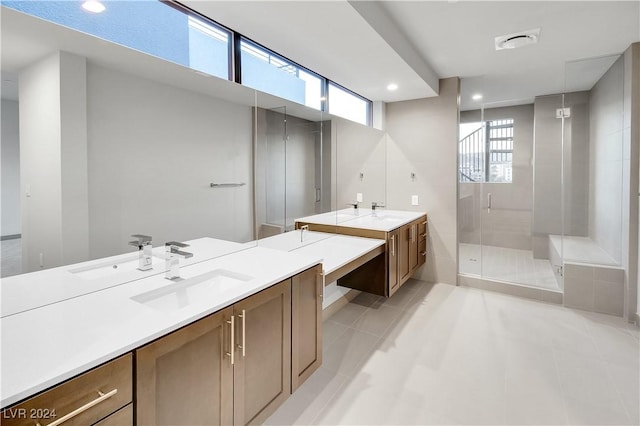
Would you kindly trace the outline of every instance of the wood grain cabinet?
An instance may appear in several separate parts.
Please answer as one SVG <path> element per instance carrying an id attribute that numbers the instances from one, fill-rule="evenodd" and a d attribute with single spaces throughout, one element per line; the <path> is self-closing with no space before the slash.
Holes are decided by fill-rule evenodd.
<path id="1" fill-rule="evenodd" d="M 65 426 L 82 425 L 94 425 L 132 402 L 132 354 L 128 354 L 93 369 L 16 405 L 3 410 L 1 422 L 2 426 L 32 426 L 36 425 L 47 426 L 53 426 L 61 424 Z M 120 426 L 132 425 L 132 418 L 124 416 L 119 422 Z"/>
<path id="2" fill-rule="evenodd" d="M 235 425 L 257 424 L 263 422 L 291 393 L 291 279 L 287 279 L 231 306 L 161 338 L 136 351 L 137 383 L 137 425 Z M 299 281 L 305 278 L 304 274 L 293 278 Z"/>
<path id="3" fill-rule="evenodd" d="M 230 362 L 231 320 L 233 308 L 226 308 L 144 346 L 136 351 L 136 416 L 138 425 L 227 425 L 233 422 L 233 367 Z"/>
<path id="4" fill-rule="evenodd" d="M 292 278 L 292 357 L 291 390 L 294 391 L 315 371 L 319 368 L 322 362 L 322 300 L 323 294 L 322 267 L 318 265 L 315 267 L 307 270 L 297 275 Z"/>
<path id="5" fill-rule="evenodd" d="M 235 340 L 234 379 L 233 391 L 234 397 L 234 416 L 233 423 L 237 425 L 260 424 L 280 405 L 287 399 L 291 392 L 291 278 L 235 304 L 233 308 L 236 336 Z"/>
<path id="6" fill-rule="evenodd" d="M 387 240 L 387 248 L 388 282 L 388 297 L 392 296 L 400 287 L 399 264 L 400 229 L 397 229 L 388 233 Z"/>
<path id="7" fill-rule="evenodd" d="M 380 257 L 371 260 L 357 270 L 346 275 L 338 280 L 338 285 L 355 289 L 386 297 L 390 297 L 424 264 L 427 251 L 427 217 L 424 215 L 415 220 L 390 231 L 373 230 L 343 226 L 333 227 L 305 222 L 296 222 L 296 228 L 307 224 L 311 230 L 323 232 L 335 232 L 339 234 L 386 240 L 385 251 Z"/>

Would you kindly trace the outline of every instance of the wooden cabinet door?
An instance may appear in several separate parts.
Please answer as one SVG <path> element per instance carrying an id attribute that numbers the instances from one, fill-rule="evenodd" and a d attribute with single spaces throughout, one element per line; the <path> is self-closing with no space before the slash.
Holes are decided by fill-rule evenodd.
<path id="1" fill-rule="evenodd" d="M 399 230 L 395 230 L 390 232 L 389 231 L 387 243 L 388 263 L 388 296 L 391 297 L 399 288 L 400 283 L 398 266 L 399 250 Z"/>
<path id="2" fill-rule="evenodd" d="M 289 279 L 273 286 L 233 305 L 233 314 L 235 318 L 234 409 L 234 424 L 241 425 L 262 423 L 290 395 L 291 389 L 291 280 Z"/>
<path id="3" fill-rule="evenodd" d="M 321 273 L 322 269 L 319 265 L 292 277 L 292 331 L 291 342 L 292 346 L 291 361 L 292 365 L 291 384 L 291 392 L 295 391 L 322 363 L 322 306 L 323 286 Z"/>
<path id="4" fill-rule="evenodd" d="M 419 255 L 418 250 L 418 223 L 412 223 L 409 228 L 409 270 L 411 274 L 417 269 L 418 265 L 418 259 Z"/>
<path id="5" fill-rule="evenodd" d="M 407 279 L 411 271 L 410 266 L 410 262 L 409 258 L 410 254 L 410 225 L 405 225 L 400 228 L 399 254 L 398 259 L 398 264 L 400 281 L 400 285 Z"/>
<path id="6" fill-rule="evenodd" d="M 227 425 L 233 422 L 233 367 L 227 354 L 230 350 L 230 326 L 228 322 L 231 318 L 232 308 L 228 308 L 209 316 L 157 340 L 141 348 L 136 351 L 136 405 L 137 425 Z"/>

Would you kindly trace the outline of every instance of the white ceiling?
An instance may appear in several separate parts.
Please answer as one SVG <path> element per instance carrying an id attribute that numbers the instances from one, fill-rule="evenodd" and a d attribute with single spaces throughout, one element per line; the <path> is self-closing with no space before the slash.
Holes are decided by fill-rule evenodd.
<path id="1" fill-rule="evenodd" d="M 479 104 L 470 100 L 471 93 L 483 93 L 485 103 L 528 103 L 537 95 L 589 89 L 613 61 L 608 56 L 621 53 L 633 42 L 640 41 L 640 1 L 435 1 L 269 1 L 218 1 L 188 0 L 183 3 L 226 26 L 374 101 L 380 100 L 389 102 L 437 95 L 437 79 L 458 76 L 462 79 L 461 108 L 474 109 Z M 3 7 L 2 46 L 2 71 L 15 71 L 38 56 L 57 48 L 60 40 L 67 42 L 68 36 L 63 34 L 57 39 L 46 36 L 21 37 L 19 45 L 7 34 L 9 28 Z M 540 27 L 540 43 L 514 50 L 494 51 L 494 36 Z M 119 50 L 117 57 L 100 59 L 114 65 L 126 58 L 129 67 L 138 67 L 141 74 L 148 61 Z M 390 92 L 385 88 L 392 81 L 399 85 L 398 91 Z M 84 49 L 88 57 L 95 56 L 92 48 L 79 46 L 80 54 Z M 8 84 L 5 80 L 14 78 L 3 73 L 3 97 Z"/>
<path id="2" fill-rule="evenodd" d="M 640 1 L 351 1 L 206 1 L 190 0 L 183 3 L 225 25 L 373 100 L 393 101 L 429 96 L 438 90 L 426 76 L 425 67 L 432 70 L 438 78 L 458 76 L 462 79 L 461 107 L 465 110 L 478 106 L 469 99 L 472 93 L 483 93 L 485 103 L 510 101 L 516 103 L 530 101 L 537 95 L 556 93 L 565 91 L 565 66 L 567 62 L 620 54 L 633 42 L 640 41 Z M 514 50 L 494 51 L 494 37 L 540 27 L 541 35 L 538 44 Z M 597 60 L 569 68 L 583 71 L 566 85 L 568 90 L 589 90 L 602 74 L 603 61 Z M 397 92 L 389 93 L 385 85 L 394 80 L 400 87 Z"/>

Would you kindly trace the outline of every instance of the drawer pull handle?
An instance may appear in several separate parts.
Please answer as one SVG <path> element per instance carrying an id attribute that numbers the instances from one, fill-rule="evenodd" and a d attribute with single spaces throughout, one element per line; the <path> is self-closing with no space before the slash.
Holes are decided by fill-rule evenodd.
<path id="1" fill-rule="evenodd" d="M 395 257 L 395 235 L 393 235 L 391 236 L 392 248 L 391 253 L 392 257 Z"/>
<path id="2" fill-rule="evenodd" d="M 420 224 L 422 225 L 426 225 L 427 223 L 427 221 L 425 221 Z"/>
<path id="3" fill-rule="evenodd" d="M 235 325 L 234 316 L 232 315 L 229 320 L 225 321 L 230 325 L 230 351 L 225 354 L 230 357 L 230 361 L 231 365 L 234 365 L 235 357 L 234 359 L 235 345 Z"/>
<path id="4" fill-rule="evenodd" d="M 82 406 L 60 418 L 47 425 L 48 426 L 57 426 L 89 409 L 98 404 L 110 398 L 115 395 L 118 391 L 117 387 L 106 394 L 98 391 L 99 397 L 88 403 Z M 41 426 L 39 422 L 35 425 Z"/>
<path id="5" fill-rule="evenodd" d="M 426 256 L 426 251 L 424 251 L 422 252 L 421 253 L 422 256 Z"/>
<path id="6" fill-rule="evenodd" d="M 242 342 L 240 346 L 238 347 L 242 349 L 242 357 L 245 357 L 246 351 L 246 337 L 245 339 L 246 331 L 246 310 L 242 309 L 242 314 L 238 315 L 242 320 Z"/>
<path id="7" fill-rule="evenodd" d="M 426 237 L 427 234 L 425 233 L 421 233 L 423 234 L 420 234 L 421 239 L 422 238 Z"/>

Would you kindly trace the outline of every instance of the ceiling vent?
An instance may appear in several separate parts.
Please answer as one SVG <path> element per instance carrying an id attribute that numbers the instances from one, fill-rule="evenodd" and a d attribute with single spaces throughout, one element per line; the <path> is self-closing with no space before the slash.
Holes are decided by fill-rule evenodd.
<path id="1" fill-rule="evenodd" d="M 516 33 L 495 37 L 495 50 L 513 49 L 536 43 L 538 42 L 540 34 L 540 28 L 529 30 Z"/>

